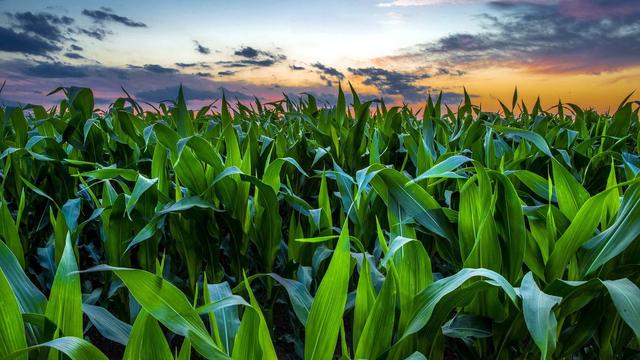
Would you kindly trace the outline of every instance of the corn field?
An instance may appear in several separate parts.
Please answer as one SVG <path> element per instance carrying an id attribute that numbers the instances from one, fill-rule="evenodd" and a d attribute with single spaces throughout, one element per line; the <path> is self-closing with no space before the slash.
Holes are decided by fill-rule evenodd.
<path id="1" fill-rule="evenodd" d="M 92 92 L 86 88 L 60 88 L 66 99 L 50 109 L 38 106 L 0 108 L 3 125 L 0 138 L 0 359 L 277 359 L 603 359 L 640 357 L 640 154 L 639 103 L 626 98 L 611 115 L 561 103 L 549 109 L 519 100 L 517 93 L 498 113 L 484 111 L 467 96 L 455 110 L 431 96 L 422 108 L 389 107 L 381 100 L 363 102 L 355 91 L 338 90 L 337 105 L 320 104 L 311 94 L 265 104 L 221 101 L 194 112 L 188 109 L 181 88 L 176 101 L 155 106 L 140 104 L 127 95 L 102 110 L 96 109 Z"/>

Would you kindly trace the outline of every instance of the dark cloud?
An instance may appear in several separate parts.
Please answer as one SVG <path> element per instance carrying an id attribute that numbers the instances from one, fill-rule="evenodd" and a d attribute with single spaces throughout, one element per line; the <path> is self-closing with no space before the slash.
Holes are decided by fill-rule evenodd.
<path id="1" fill-rule="evenodd" d="M 197 41 L 194 41 L 194 42 L 196 46 L 196 51 L 201 54 L 202 54 L 206 55 L 211 53 L 210 48 L 204 46 Z"/>
<path id="2" fill-rule="evenodd" d="M 247 64 L 239 62 L 233 61 L 219 61 L 215 63 L 226 68 L 243 68 L 248 66 Z"/>
<path id="3" fill-rule="evenodd" d="M 179 71 L 173 68 L 164 67 L 160 65 L 156 64 L 146 64 L 141 66 L 135 65 L 129 65 L 127 66 L 131 69 L 141 69 L 157 74 L 174 74 L 178 72 Z"/>
<path id="4" fill-rule="evenodd" d="M 451 66 L 473 68 L 498 65 L 525 68 L 535 72 L 578 73 L 595 73 L 615 70 L 640 64 L 640 2 L 625 0 L 568 0 L 553 2 L 504 0 L 506 1 L 493 1 L 489 5 L 498 15 L 484 14 L 484 30 L 477 33 L 463 33 L 451 34 L 436 41 L 418 46 L 416 50 L 396 58 L 410 62 L 421 61 L 439 64 L 446 68 Z"/>
<path id="5" fill-rule="evenodd" d="M 217 74 L 220 76 L 230 76 L 235 74 L 235 71 L 227 70 L 223 71 L 219 71 Z"/>
<path id="6" fill-rule="evenodd" d="M 283 92 L 298 93 L 309 91 L 317 93 L 327 92 L 324 87 L 314 86 L 284 86 L 276 90 L 271 84 L 256 84 L 226 76 L 217 75 L 218 70 L 210 72 L 212 76 L 203 76 L 198 73 L 201 64 L 197 65 L 188 74 L 160 66 L 168 70 L 152 71 L 159 68 L 152 66 L 136 66 L 114 67 L 92 62 L 73 63 L 55 62 L 39 62 L 24 58 L 0 60 L 0 79 L 7 79 L 7 86 L 2 93 L 3 98 L 28 103 L 52 105 L 58 102 L 64 95 L 44 96 L 50 91 L 61 86 L 72 86 L 89 87 L 93 90 L 96 101 L 106 106 L 117 97 L 124 96 L 120 87 L 125 87 L 130 94 L 138 94 L 141 99 L 149 101 L 174 100 L 177 94 L 177 83 L 187 88 L 187 98 L 194 101 L 192 106 L 198 106 L 221 96 L 224 91 L 228 99 L 237 99 L 241 101 L 250 101 L 255 97 L 268 101 L 280 99 Z M 34 93 L 33 89 L 40 89 L 44 91 L 39 94 Z"/>
<path id="7" fill-rule="evenodd" d="M 218 61 L 217 64 L 228 68 L 239 68 L 251 66 L 256 67 L 270 67 L 286 59 L 285 55 L 257 49 L 250 47 L 242 47 L 234 52 L 234 56 L 242 58 L 236 61 Z"/>
<path id="8" fill-rule="evenodd" d="M 85 57 L 80 54 L 72 52 L 67 52 L 63 55 L 66 57 L 72 59 L 85 59 Z"/>
<path id="9" fill-rule="evenodd" d="M 39 55 L 45 56 L 52 52 L 59 51 L 59 47 L 39 37 L 33 36 L 24 32 L 19 33 L 7 28 L 0 27 L 0 51 L 22 53 L 24 54 Z"/>
<path id="10" fill-rule="evenodd" d="M 278 61 L 274 59 L 266 59 L 258 60 L 246 59 L 248 60 L 243 60 L 239 63 L 246 65 L 261 67 L 269 67 L 277 63 Z"/>
<path id="11" fill-rule="evenodd" d="M 88 74 L 84 67 L 78 67 L 58 62 L 41 62 L 23 69 L 23 73 L 26 75 L 41 78 L 79 78 L 86 77 Z"/>
<path id="12" fill-rule="evenodd" d="M 455 69 L 441 68 L 437 68 L 436 67 L 434 76 L 442 75 L 455 76 L 462 76 L 466 74 L 466 72 L 459 69 Z"/>
<path id="13" fill-rule="evenodd" d="M 196 63 L 184 63 L 178 62 L 174 64 L 181 68 L 187 68 L 194 67 L 198 64 Z"/>
<path id="14" fill-rule="evenodd" d="M 211 73 L 207 72 L 197 72 L 194 74 L 201 77 L 205 77 L 206 78 L 211 77 Z"/>
<path id="15" fill-rule="evenodd" d="M 63 33 L 64 27 L 73 24 L 74 20 L 67 16 L 59 16 L 49 13 L 16 12 L 7 14 L 10 19 L 14 23 L 15 27 L 25 31 L 29 33 L 51 41 L 58 42 L 62 41 L 64 37 Z"/>
<path id="16" fill-rule="evenodd" d="M 308 100 L 308 95 L 313 96 L 318 104 L 322 106 L 336 106 L 338 97 L 337 93 L 331 93 L 315 91 L 305 91 L 301 93 L 289 92 L 285 92 L 285 95 L 290 99 L 297 101 L 303 100 L 306 101 Z M 360 93 L 359 97 L 361 101 L 367 101 L 380 100 L 380 96 L 370 95 Z M 353 103 L 353 97 L 350 92 L 345 92 L 345 101 L 348 103 Z"/>
<path id="17" fill-rule="evenodd" d="M 289 68 L 292 70 L 297 71 L 301 70 L 305 70 L 305 67 L 296 65 L 294 64 L 290 65 L 289 64 Z"/>
<path id="18" fill-rule="evenodd" d="M 147 27 L 146 23 L 135 21 L 127 17 L 118 15 L 114 13 L 111 9 L 102 7 L 101 9 L 97 10 L 93 10 L 83 9 L 82 14 L 93 19 L 93 21 L 98 23 L 111 22 L 115 22 L 130 27 Z"/>
<path id="19" fill-rule="evenodd" d="M 212 90 L 183 87 L 184 95 L 186 100 L 214 100 L 222 97 L 223 93 L 228 98 L 236 98 L 239 100 L 251 100 L 253 97 L 241 92 L 234 91 L 226 89 L 222 86 Z M 178 92 L 178 86 L 173 86 L 164 88 L 140 92 L 136 93 L 136 96 L 147 101 L 158 102 L 176 99 Z"/>
<path id="20" fill-rule="evenodd" d="M 412 102 L 416 102 L 424 100 L 426 92 L 429 88 L 426 86 L 416 84 L 417 81 L 432 77 L 428 74 L 423 74 L 393 71 L 374 67 L 366 68 L 348 68 L 353 75 L 364 77 L 363 84 L 376 87 L 382 95 L 401 95 L 405 101 Z"/>
<path id="21" fill-rule="evenodd" d="M 340 80 L 344 80 L 344 74 L 335 68 L 327 66 L 318 62 L 315 63 L 310 66 L 320 71 L 320 73 L 325 74 L 323 75 L 334 77 Z"/>
<path id="22" fill-rule="evenodd" d="M 105 29 L 99 28 L 87 29 L 83 28 L 79 28 L 76 30 L 80 33 L 100 41 L 104 40 L 104 39 L 108 34 L 112 34 L 112 32 Z"/>
<path id="23" fill-rule="evenodd" d="M 247 58 L 251 58 L 252 59 L 258 57 L 261 53 L 261 51 L 251 47 L 243 47 L 233 53 L 235 54 L 234 55 Z"/>
<path id="24" fill-rule="evenodd" d="M 73 44 L 71 46 L 70 44 L 70 49 L 74 51 L 82 51 L 83 49 L 83 48 L 77 45 Z"/>
<path id="25" fill-rule="evenodd" d="M 333 81 L 329 78 L 326 76 L 322 74 L 320 74 L 320 79 L 324 81 L 325 82 L 325 86 L 329 87 L 333 87 Z"/>

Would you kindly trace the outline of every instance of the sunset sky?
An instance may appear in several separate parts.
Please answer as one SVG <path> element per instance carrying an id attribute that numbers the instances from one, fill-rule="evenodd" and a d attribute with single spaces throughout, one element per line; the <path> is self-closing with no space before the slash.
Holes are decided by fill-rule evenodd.
<path id="1" fill-rule="evenodd" d="M 465 87 L 486 110 L 498 109 L 497 99 L 510 99 L 515 85 L 528 103 L 540 96 L 545 106 L 555 104 L 560 99 L 604 111 L 614 107 L 640 83 L 640 0 L 568 0 L 492 1 L 448 0 L 202 1 L 159 2 L 155 1 L 56 1 L 0 0 L 0 83 L 6 79 L 6 85 L 0 94 L 0 103 L 55 103 L 60 97 L 45 94 L 59 86 L 84 86 L 93 88 L 97 103 L 105 105 L 123 94 L 121 86 L 141 101 L 156 102 L 175 98 L 177 85 L 183 84 L 193 105 L 209 102 L 226 92 L 228 97 L 246 101 L 254 96 L 266 101 L 278 99 L 287 94 L 313 93 L 328 103 L 335 101 L 337 84 L 351 82 L 359 92 L 393 102 L 422 103 L 428 93 L 443 92 L 447 103 L 457 104 Z"/>

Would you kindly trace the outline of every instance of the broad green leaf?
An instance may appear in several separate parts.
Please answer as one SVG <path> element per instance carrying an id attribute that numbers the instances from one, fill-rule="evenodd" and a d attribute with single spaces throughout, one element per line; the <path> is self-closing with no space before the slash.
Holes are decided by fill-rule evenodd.
<path id="1" fill-rule="evenodd" d="M 82 296 L 80 282 L 80 276 L 77 271 L 78 270 L 74 253 L 74 249 L 69 234 L 67 234 L 64 250 L 56 272 L 45 313 L 46 316 L 54 321 L 58 326 L 60 331 L 66 336 L 82 338 L 83 334 Z"/>
<path id="2" fill-rule="evenodd" d="M 560 303 L 562 298 L 546 294 L 539 289 L 533 278 L 533 274 L 530 272 L 524 276 L 520 289 L 520 295 L 522 299 L 524 319 L 528 329 L 534 341 L 540 350 L 542 359 L 546 359 L 554 352 L 556 347 L 557 325 L 557 321 L 553 311 L 553 307 Z"/>
<path id="3" fill-rule="evenodd" d="M 305 339 L 305 359 L 331 359 L 334 353 L 345 307 L 349 282 L 350 268 L 350 248 L 348 222 L 345 220 L 337 243 L 328 268 L 319 286 L 312 304 L 307 323 Z"/>
<path id="4" fill-rule="evenodd" d="M 165 336 L 156 319 L 149 315 L 146 311 L 142 310 L 138 314 L 134 323 L 125 351 L 123 360 L 134 360 L 173 359 L 173 357 Z"/>
<path id="5" fill-rule="evenodd" d="M 560 210 L 569 220 L 573 220 L 576 215 L 583 205 L 589 198 L 589 194 L 577 180 L 556 160 L 552 160 L 553 176 L 558 203 Z"/>
<path id="6" fill-rule="evenodd" d="M 87 304 L 83 304 L 82 307 L 83 312 L 89 320 L 96 328 L 101 335 L 110 340 L 126 346 L 132 329 L 132 326 L 118 319 L 106 309 L 101 307 Z"/>
<path id="7" fill-rule="evenodd" d="M 355 297 L 353 329 L 353 348 L 356 349 L 358 345 L 362 331 L 364 328 L 368 317 L 375 301 L 375 294 L 373 284 L 371 279 L 369 262 L 366 258 L 366 254 L 363 254 Z"/>
<path id="8" fill-rule="evenodd" d="M 108 358 L 96 347 L 87 341 L 81 338 L 66 336 L 40 344 L 24 348 L 13 353 L 4 358 L 6 360 L 15 359 L 19 359 L 23 356 L 26 356 L 30 351 L 46 348 L 54 349 L 65 354 L 72 360 L 107 360 Z"/>
<path id="9" fill-rule="evenodd" d="M 541 152 L 550 157 L 553 158 L 550 148 L 545 139 L 540 135 L 534 132 L 527 130 L 520 129 L 511 127 L 499 126 L 492 126 L 496 131 L 518 136 L 525 139 L 529 141 L 537 147 Z"/>
<path id="10" fill-rule="evenodd" d="M 430 178 L 443 177 L 459 178 L 464 177 L 455 173 L 451 172 L 451 171 L 468 162 L 473 160 L 465 156 L 459 155 L 454 155 L 436 164 L 428 170 L 411 181 L 418 182 L 424 179 Z"/>
<path id="11" fill-rule="evenodd" d="M 258 303 L 251 289 L 250 284 L 244 274 L 244 284 L 250 299 L 251 307 L 246 310 L 236 336 L 233 349 L 233 359 L 260 359 L 275 360 L 277 357 L 266 322 Z"/>
<path id="12" fill-rule="evenodd" d="M 633 331 L 638 341 L 640 341 L 640 288 L 627 278 L 616 280 L 609 280 L 603 281 L 603 283 L 607 289 L 616 308 L 620 316 Z"/>
<path id="13" fill-rule="evenodd" d="M 135 184 L 130 197 L 126 205 L 126 212 L 130 218 L 131 212 L 136 205 L 138 201 L 145 191 L 146 191 L 159 181 L 157 178 L 152 179 L 148 179 L 141 174 L 139 174 Z"/>
<path id="14" fill-rule="evenodd" d="M 18 261 L 8 247 L 0 240 L 0 268 L 12 289 L 13 293 L 16 297 L 22 313 L 34 313 L 43 314 L 47 305 L 47 300 L 40 290 L 31 282 L 22 269 Z"/>
<path id="15" fill-rule="evenodd" d="M 211 338 L 198 314 L 182 292 L 172 284 L 158 276 L 145 271 L 125 268 L 118 268 L 105 265 L 99 265 L 83 272 L 112 271 L 117 275 L 142 307 L 147 312 L 173 332 L 190 339 L 195 349 L 202 355 L 212 359 L 224 359 L 228 357 L 219 349 Z"/>
<path id="16" fill-rule="evenodd" d="M 442 298 L 458 289 L 464 283 L 474 277 L 482 277 L 490 279 L 502 288 L 511 301 L 515 303 L 516 299 L 516 293 L 512 286 L 507 282 L 505 278 L 493 271 L 485 269 L 476 269 L 464 268 L 454 275 L 444 278 L 433 283 L 416 295 L 414 302 L 414 312 L 402 337 L 406 337 L 417 332 L 425 326 L 431 317 L 435 307 Z"/>
<path id="17" fill-rule="evenodd" d="M 23 321 L 17 299 L 14 295 L 10 285 L 3 271 L 0 270 L 0 357 L 4 357 L 27 346 Z M 25 353 L 20 359 L 28 359 Z"/>
<path id="18" fill-rule="evenodd" d="M 629 187 L 625 193 L 623 200 L 615 221 L 612 225 L 584 245 L 587 250 L 581 260 L 584 265 L 584 271 L 585 275 L 590 274 L 610 260 L 622 252 L 637 239 L 640 234 L 640 185 L 635 184 Z M 613 187 L 606 196 L 607 198 L 612 194 L 617 195 L 617 187 Z"/>
<path id="19" fill-rule="evenodd" d="M 370 312 L 358 343 L 355 354 L 355 358 L 360 359 L 373 359 L 377 358 L 385 352 L 390 346 L 394 330 L 395 315 L 397 291 L 396 286 L 396 281 L 394 276 L 388 275 L 376 300 Z"/>
<path id="20" fill-rule="evenodd" d="M 7 246 L 13 254 L 13 255 L 23 269 L 25 265 L 24 252 L 23 247 L 19 235 L 18 228 L 11 215 L 5 200 L 0 195 L 0 243 L 3 239 Z"/>

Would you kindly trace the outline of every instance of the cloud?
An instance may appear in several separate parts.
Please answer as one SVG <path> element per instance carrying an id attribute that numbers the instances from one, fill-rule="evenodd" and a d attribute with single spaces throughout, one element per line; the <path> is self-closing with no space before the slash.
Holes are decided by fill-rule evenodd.
<path id="1" fill-rule="evenodd" d="M 292 70 L 296 71 L 305 70 L 305 67 L 304 66 L 300 66 L 294 64 L 288 65 L 290 66 L 288 67 Z"/>
<path id="2" fill-rule="evenodd" d="M 13 30 L 2 27 L 0 27 L 0 47 L 0 51 L 21 53 L 26 54 L 45 56 L 52 52 L 59 51 L 59 47 L 39 37 L 33 36 L 24 32 L 17 33 Z"/>
<path id="3" fill-rule="evenodd" d="M 471 69 L 493 66 L 503 66 L 544 73 L 581 73 L 588 74 L 615 70 L 640 65 L 640 2 L 625 0 L 615 0 L 511 1 L 492 1 L 487 5 L 494 13 L 482 15 L 484 29 L 477 33 L 455 33 L 425 44 L 417 45 L 415 49 L 389 59 L 413 64 L 420 62 L 439 65 L 444 68 L 455 67 Z"/>
<path id="4" fill-rule="evenodd" d="M 107 105 L 116 98 L 124 95 L 121 89 L 122 86 L 131 94 L 142 94 L 149 101 L 174 99 L 177 94 L 176 84 L 183 84 L 186 88 L 195 90 L 193 94 L 188 96 L 194 100 L 193 107 L 202 104 L 216 96 L 221 96 L 223 90 L 230 99 L 237 98 L 242 101 L 253 99 L 254 95 L 262 99 L 278 99 L 281 95 L 281 91 L 275 91 L 268 85 L 253 84 L 242 80 L 227 80 L 223 77 L 214 78 L 203 73 L 181 73 L 176 70 L 153 64 L 137 66 L 116 67 L 93 63 L 72 64 L 61 62 L 40 62 L 24 59 L 0 60 L 0 79 L 7 79 L 7 85 L 1 94 L 3 98 L 28 103 L 52 105 L 58 102 L 62 95 L 44 96 L 47 92 L 61 86 L 71 86 L 88 87 L 92 89 L 97 102 L 101 99 L 103 105 Z M 158 89 L 174 89 L 173 95 L 168 92 L 162 94 Z M 33 89 L 40 89 L 44 91 L 39 94 L 34 93 Z M 201 94 L 206 90 L 206 96 Z"/>
<path id="5" fill-rule="evenodd" d="M 334 77 L 340 80 L 344 80 L 344 74 L 335 68 L 327 66 L 318 62 L 315 63 L 311 65 L 311 66 L 326 75 Z"/>
<path id="6" fill-rule="evenodd" d="M 258 57 L 261 53 L 262 52 L 258 50 L 251 47 L 243 47 L 233 53 L 235 54 L 234 55 L 247 58 L 254 58 Z"/>
<path id="7" fill-rule="evenodd" d="M 98 10 L 93 10 L 83 9 L 82 14 L 93 19 L 94 22 L 98 23 L 111 22 L 115 22 L 130 27 L 147 27 L 146 23 L 135 21 L 127 17 L 118 15 L 111 11 L 113 10 L 103 7 Z"/>
<path id="8" fill-rule="evenodd" d="M 22 70 L 24 74 L 30 76 L 42 78 L 79 78 L 86 77 L 88 74 L 84 68 L 70 65 L 58 62 L 41 62 L 32 66 L 28 66 Z"/>
<path id="9" fill-rule="evenodd" d="M 15 27 L 29 33 L 54 42 L 59 42 L 64 39 L 63 32 L 63 27 L 73 24 L 74 20 L 73 18 L 66 16 L 58 16 L 54 14 L 42 12 L 43 13 L 33 13 L 29 11 L 27 12 L 19 12 L 7 14 L 10 20 L 14 23 Z"/>
<path id="10" fill-rule="evenodd" d="M 143 69 L 150 72 L 158 74 L 174 74 L 178 72 L 178 70 L 171 68 L 164 67 L 160 65 L 156 64 L 146 64 L 141 66 L 133 65 L 128 65 L 129 68 L 136 69 Z"/>
<path id="11" fill-rule="evenodd" d="M 238 60 L 232 60 L 218 61 L 217 64 L 227 68 L 240 68 L 252 66 L 255 67 L 270 67 L 286 59 L 286 56 L 282 54 L 278 54 L 263 50 L 256 49 L 252 47 L 245 46 L 234 51 L 234 56 L 241 58 Z"/>
<path id="12" fill-rule="evenodd" d="M 393 71 L 375 67 L 370 67 L 366 68 L 349 68 L 348 70 L 354 75 L 364 77 L 363 84 L 376 87 L 383 95 L 401 95 L 405 101 L 412 102 L 416 102 L 424 100 L 425 94 L 429 87 L 415 84 L 417 81 L 429 78 L 432 76 L 425 73 L 424 74 L 403 72 Z"/>
<path id="13" fill-rule="evenodd" d="M 253 98 L 252 96 L 236 91 L 229 90 L 223 87 L 219 87 L 215 89 L 202 89 L 187 87 L 183 87 L 184 96 L 186 100 L 214 100 L 222 97 L 223 93 L 228 98 L 236 98 L 239 100 L 249 100 Z M 177 85 L 163 88 L 139 92 L 136 93 L 136 96 L 147 101 L 158 102 L 169 100 L 174 100 L 177 96 L 179 88 Z"/>
<path id="14" fill-rule="evenodd" d="M 230 76 L 235 74 L 237 72 L 229 70 L 224 70 L 226 71 L 219 71 L 217 74 L 220 76 Z"/>
<path id="15" fill-rule="evenodd" d="M 196 46 L 196 51 L 201 54 L 202 54 L 206 55 L 211 53 L 210 48 L 204 46 L 197 41 L 194 41 L 194 42 Z"/>
<path id="16" fill-rule="evenodd" d="M 445 4 L 451 4 L 470 3 L 475 1 L 473 0 L 395 0 L 393 1 L 383 2 L 376 4 L 380 7 L 398 7 L 421 6 L 427 6 Z"/>
<path id="17" fill-rule="evenodd" d="M 74 51 L 82 51 L 83 49 L 83 48 L 77 45 L 73 44 L 71 46 L 70 44 L 70 49 Z"/>
<path id="18" fill-rule="evenodd" d="M 188 63 L 176 62 L 175 65 L 181 68 L 187 68 L 194 67 L 198 64 L 196 63 Z"/>
<path id="19" fill-rule="evenodd" d="M 80 54 L 72 52 L 67 52 L 63 55 L 66 57 L 72 59 L 85 59 L 85 57 Z"/>
<path id="20" fill-rule="evenodd" d="M 104 39 L 108 34 L 112 34 L 112 32 L 111 31 L 99 28 L 88 29 L 82 28 L 78 28 L 77 31 L 85 35 L 100 41 L 104 40 Z"/>

